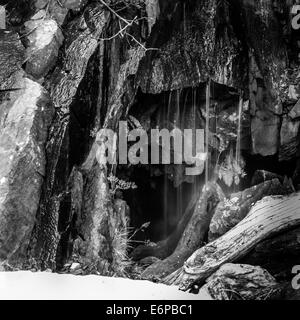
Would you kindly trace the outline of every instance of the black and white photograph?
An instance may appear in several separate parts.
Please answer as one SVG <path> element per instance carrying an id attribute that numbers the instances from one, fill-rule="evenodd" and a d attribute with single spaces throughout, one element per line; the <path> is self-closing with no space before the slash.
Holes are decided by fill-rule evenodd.
<path id="1" fill-rule="evenodd" d="M 0 0 L 0 300 L 77 300 L 107 301 L 102 314 L 109 319 L 145 319 L 157 316 L 191 317 L 200 301 L 257 301 L 300 300 L 300 0 Z"/>

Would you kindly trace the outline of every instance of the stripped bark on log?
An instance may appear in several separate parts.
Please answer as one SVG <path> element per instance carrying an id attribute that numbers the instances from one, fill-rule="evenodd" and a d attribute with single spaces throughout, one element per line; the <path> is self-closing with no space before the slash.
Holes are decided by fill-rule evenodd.
<path id="1" fill-rule="evenodd" d="M 203 245 L 207 238 L 207 235 L 210 222 L 215 212 L 215 208 L 224 195 L 217 184 L 209 184 L 203 191 L 199 199 L 192 216 L 184 231 L 178 244 L 173 254 L 166 259 L 155 264 L 146 269 L 142 275 L 143 278 L 149 279 L 158 278 L 160 279 L 171 273 L 183 265 L 184 261 L 197 249 Z"/>
<path id="2" fill-rule="evenodd" d="M 260 200 L 264 197 L 272 195 L 286 195 L 292 193 L 293 191 L 292 183 L 285 181 L 282 185 L 278 179 L 273 179 L 275 180 L 266 181 L 249 189 L 243 191 L 236 194 L 232 194 L 230 198 L 220 202 L 216 210 L 216 214 L 214 216 L 210 225 L 209 236 L 209 242 L 213 241 L 227 232 L 231 229 L 243 219 L 249 212 L 251 208 L 256 202 Z"/>
<path id="3" fill-rule="evenodd" d="M 255 205 L 250 212 L 247 217 L 227 233 L 221 237 L 196 251 L 186 262 L 183 267 L 164 279 L 164 283 L 172 285 L 179 285 L 183 290 L 187 290 L 192 287 L 195 283 L 202 283 L 223 264 L 239 260 L 252 250 L 257 244 L 273 235 L 288 229 L 292 227 L 300 225 L 300 192 L 289 196 L 266 197 Z"/>

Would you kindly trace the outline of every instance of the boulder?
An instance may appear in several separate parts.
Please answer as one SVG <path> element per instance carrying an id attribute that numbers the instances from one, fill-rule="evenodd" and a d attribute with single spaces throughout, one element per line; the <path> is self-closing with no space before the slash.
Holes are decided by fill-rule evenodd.
<path id="1" fill-rule="evenodd" d="M 49 126 L 52 118 L 53 108 L 48 98 L 47 92 L 37 83 L 24 76 L 23 78 L 20 72 L 19 79 L 14 85 L 21 90 L 11 92 L 6 100 L 1 105 L 0 110 L 0 261 L 6 260 L 12 263 L 24 258 L 32 229 L 34 225 L 40 198 L 41 187 L 45 171 L 45 152 L 44 150 Z"/>
<path id="2" fill-rule="evenodd" d="M 279 142 L 280 122 L 280 118 L 275 115 L 268 115 L 263 111 L 260 116 L 255 116 L 252 120 L 251 124 L 252 140 L 253 153 L 258 154 L 264 156 L 269 156 L 274 155 L 278 152 Z"/>
<path id="3" fill-rule="evenodd" d="M 272 298 L 276 296 L 280 293 L 280 288 L 274 277 L 269 274 L 265 269 L 249 265 L 233 264 L 228 263 L 220 267 L 220 269 L 206 280 L 206 284 L 201 288 L 200 292 L 208 292 L 213 299 L 220 300 L 264 300 Z"/>
<path id="4" fill-rule="evenodd" d="M 299 133 L 300 121 L 293 120 L 288 116 L 284 116 L 283 118 L 280 135 L 280 139 L 279 158 L 280 161 L 287 161 L 292 159 L 296 156 L 299 143 Z"/>
<path id="5" fill-rule="evenodd" d="M 12 31 L 7 30 L 7 31 L 0 30 L 0 66 L 1 64 L 0 73 L 0 89 L 2 90 L 6 89 L 11 88 L 11 86 L 15 81 L 17 72 L 21 69 L 21 65 L 22 65 L 25 59 L 25 49 L 20 40 L 18 34 Z"/>
<path id="6" fill-rule="evenodd" d="M 293 119 L 299 118 L 300 116 L 300 100 L 298 100 L 298 101 L 292 109 L 289 114 L 289 116 Z"/>
<path id="7" fill-rule="evenodd" d="M 39 79 L 45 76 L 55 64 L 58 56 L 59 49 L 63 42 L 64 38 L 57 22 L 53 19 L 47 18 L 45 10 L 41 10 L 33 16 L 30 20 L 25 23 L 25 30 L 27 37 L 27 55 L 26 72 L 34 77 L 34 78 Z"/>
<path id="8" fill-rule="evenodd" d="M 193 9 L 186 4 L 186 19 L 182 20 L 176 19 L 183 13 L 183 6 L 177 1 L 167 1 L 165 5 L 160 2 L 160 17 L 165 17 L 158 21 L 154 27 L 158 32 L 154 42 L 150 47 L 159 49 L 154 51 L 153 59 L 145 59 L 141 65 L 139 72 L 137 76 L 137 80 L 143 92 L 148 93 L 157 94 L 166 91 L 175 90 L 186 87 L 194 87 L 206 81 L 210 76 L 215 82 L 234 87 L 241 87 L 245 79 L 241 79 L 241 75 L 247 74 L 246 67 L 241 58 L 241 52 L 238 48 L 238 40 L 232 29 L 231 23 L 219 14 L 219 9 L 225 15 L 229 14 L 227 2 L 203 0 L 195 5 L 193 4 Z M 168 29 L 172 30 L 167 36 L 159 32 L 159 30 Z M 221 27 L 223 31 L 220 39 L 217 30 Z"/>

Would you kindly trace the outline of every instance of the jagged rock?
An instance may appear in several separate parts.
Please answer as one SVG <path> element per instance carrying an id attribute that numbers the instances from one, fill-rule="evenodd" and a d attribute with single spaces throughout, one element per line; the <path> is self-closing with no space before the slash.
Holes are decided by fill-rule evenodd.
<path id="1" fill-rule="evenodd" d="M 296 87 L 296 86 L 291 84 L 290 86 L 289 84 L 288 98 L 291 100 L 296 100 L 296 101 L 298 100 L 300 96 L 299 97 L 299 93 Z"/>
<path id="2" fill-rule="evenodd" d="M 283 78 L 286 74 L 287 64 L 287 60 L 286 47 L 279 32 L 280 28 L 279 22 L 272 8 L 273 4 L 271 0 L 264 1 L 264 3 L 250 0 L 242 5 L 243 16 L 246 24 L 249 36 L 249 56 L 250 54 L 249 69 L 250 107 L 252 118 L 251 124 L 252 142 L 253 153 L 265 156 L 275 155 L 278 151 L 279 143 L 280 121 L 280 117 L 282 113 L 282 105 L 285 95 L 284 89 L 282 88 Z"/>
<path id="3" fill-rule="evenodd" d="M 17 72 L 21 69 L 21 65 L 22 65 L 25 59 L 25 49 L 20 40 L 18 34 L 12 31 L 6 31 L 0 30 L 0 66 L 1 64 L 0 73 L 0 89 L 4 90 L 5 89 L 10 89 L 17 78 Z"/>
<path id="4" fill-rule="evenodd" d="M 293 119 L 299 118 L 300 116 L 300 100 L 298 100 L 298 101 L 292 109 L 289 114 L 289 116 Z"/>
<path id="5" fill-rule="evenodd" d="M 280 119 L 278 116 L 270 114 L 271 113 L 262 111 L 252 119 L 251 124 L 252 139 L 253 153 L 255 154 L 259 154 L 263 156 L 270 156 L 276 154 L 278 150 L 279 144 Z"/>
<path id="6" fill-rule="evenodd" d="M 96 165 L 92 171 L 90 171 L 87 177 L 87 184 L 84 193 L 84 206 L 81 218 L 82 223 L 78 227 L 85 241 L 80 241 L 77 245 L 77 251 L 83 264 L 92 266 L 103 275 L 115 274 L 119 276 L 124 275 L 125 270 L 129 265 L 129 259 L 127 262 L 128 238 L 129 208 L 125 201 L 118 199 L 114 201 L 112 200 L 105 170 Z"/>
<path id="7" fill-rule="evenodd" d="M 299 136 L 300 132 L 299 129 L 300 125 L 300 121 L 294 121 L 288 116 L 284 116 L 281 128 L 280 139 L 279 160 L 282 161 L 286 161 L 295 158 L 298 149 L 299 143 Z"/>
<path id="8" fill-rule="evenodd" d="M 70 270 L 73 271 L 75 271 L 81 268 L 81 265 L 78 263 L 72 263 L 71 267 L 70 265 Z"/>
<path id="9" fill-rule="evenodd" d="M 42 183 L 45 175 L 45 145 L 47 137 L 48 128 L 52 119 L 53 109 L 46 91 L 37 83 L 25 77 L 19 75 L 19 79 L 15 84 L 20 90 L 10 93 L 9 99 L 4 101 L 1 105 L 0 118 L 0 238 L 0 260 L 7 260 L 13 263 L 24 257 L 33 227 L 35 222 L 35 218 L 39 203 Z"/>
<path id="10" fill-rule="evenodd" d="M 41 10 L 34 15 L 31 19 L 25 23 L 25 30 L 28 42 L 27 55 L 26 72 L 37 79 L 44 77 L 55 64 L 58 54 L 59 49 L 63 42 L 64 38 L 62 33 L 56 21 L 46 17 L 46 11 Z"/>
<path id="11" fill-rule="evenodd" d="M 148 18 L 148 23 L 149 35 L 151 32 L 152 28 L 156 22 L 157 18 L 158 19 L 160 12 L 159 0 L 146 0 L 146 10 Z"/>
<path id="12" fill-rule="evenodd" d="M 77 9 L 81 7 L 87 3 L 87 0 L 61 0 L 62 5 L 66 8 L 71 9 Z"/>
<path id="13" fill-rule="evenodd" d="M 127 59 L 120 67 L 117 74 L 117 77 L 113 80 L 110 97 L 108 101 L 108 109 L 103 128 L 116 129 L 119 121 L 125 109 L 129 109 L 130 108 L 137 90 L 137 88 L 132 88 L 131 84 L 130 77 L 135 75 L 138 69 L 140 63 L 145 54 L 145 50 L 141 46 L 137 46 L 128 50 Z M 95 161 L 96 157 L 100 139 L 97 140 L 99 141 L 95 141 L 83 166 L 84 170 L 91 170 Z M 124 101 L 125 101 L 129 104 L 124 107 Z"/>
<path id="14" fill-rule="evenodd" d="M 172 24 L 176 25 L 171 33 L 167 37 L 162 34 L 157 40 L 160 45 L 158 51 L 154 51 L 155 55 L 152 60 L 146 59 L 139 70 L 138 77 L 138 82 L 143 92 L 155 94 L 165 91 L 175 90 L 186 87 L 193 87 L 206 81 L 209 76 L 216 82 L 230 86 L 239 87 L 243 85 L 245 78 L 239 76 L 247 73 L 246 69 L 242 72 L 238 72 L 247 66 L 241 60 L 241 52 L 238 48 L 239 40 L 229 21 L 223 18 L 228 14 L 228 4 L 224 2 L 212 1 L 204 0 L 196 4 L 192 9 L 187 7 L 186 10 L 190 10 L 188 18 L 183 21 L 175 21 L 179 11 L 183 12 L 183 4 L 175 1 L 169 12 L 164 12 L 164 8 L 161 8 L 161 15 L 165 17 L 165 21 L 162 20 L 156 27 L 160 29 L 167 28 Z M 221 37 L 216 31 L 221 24 L 223 31 Z M 151 48 L 156 48 L 156 43 L 154 42 Z"/>
<path id="15" fill-rule="evenodd" d="M 251 0 L 242 3 L 242 12 L 246 27 L 246 32 L 249 36 L 248 43 L 250 50 L 250 71 L 249 75 L 250 85 L 250 99 L 252 112 L 263 112 L 263 115 L 257 115 L 262 119 L 272 116 L 272 113 L 278 115 L 282 114 L 282 97 L 284 93 L 282 86 L 283 78 L 286 74 L 287 68 L 287 50 L 280 32 L 281 25 L 273 9 L 273 0 L 268 0 L 261 2 Z"/>
<path id="16" fill-rule="evenodd" d="M 99 38 L 107 21 L 109 14 L 103 11 L 102 5 L 93 4 L 87 7 L 85 12 L 89 17 L 91 28 L 81 29 L 80 22 L 84 19 L 83 15 L 73 20 L 70 24 L 66 26 L 65 33 L 66 38 L 65 43 L 65 57 L 62 66 L 56 68 L 51 77 L 47 83 L 54 106 L 61 112 L 56 115 L 51 127 L 48 140 L 47 151 L 48 168 L 45 182 L 43 188 L 40 207 L 38 212 L 36 225 L 32 237 L 30 248 L 31 253 L 36 259 L 42 268 L 50 267 L 55 269 L 57 248 L 59 243 L 60 237 L 57 225 L 59 217 L 60 203 L 63 199 L 63 194 L 66 189 L 69 177 L 69 129 L 70 119 L 66 114 L 70 113 L 70 108 L 78 92 L 79 85 L 90 76 L 84 77 L 89 64 L 94 62 L 91 58 L 97 49 Z M 86 100 L 83 106 L 85 111 L 88 109 Z M 92 95 L 85 90 L 84 95 Z"/>
<path id="17" fill-rule="evenodd" d="M 69 9 L 63 5 L 63 0 L 58 0 L 60 1 L 54 0 L 35 0 L 35 4 L 34 2 L 35 7 L 39 10 L 44 10 L 48 12 L 49 16 L 50 17 L 56 21 L 61 26 L 64 22 L 68 13 Z"/>
<path id="18" fill-rule="evenodd" d="M 200 292 L 208 292 L 213 299 L 220 300 L 264 300 L 276 297 L 281 292 L 280 287 L 275 278 L 262 268 L 249 265 L 233 264 L 228 263 L 220 267 L 220 269 L 206 280 L 206 284 L 201 288 Z"/>
<path id="19" fill-rule="evenodd" d="M 109 231 L 116 232 L 116 229 L 110 231 L 110 218 L 114 215 L 113 210 L 113 205 L 106 176 L 106 172 L 97 165 L 89 174 L 87 178 L 87 185 L 84 191 L 84 205 L 82 213 L 82 219 L 83 223 L 80 227 L 80 232 L 86 241 L 81 242 L 79 250 L 80 256 L 84 264 L 96 265 L 96 268 L 101 272 L 108 271 L 106 266 L 103 270 L 103 265 L 107 266 L 113 259 L 113 253 L 110 245 L 112 240 L 113 235 Z"/>

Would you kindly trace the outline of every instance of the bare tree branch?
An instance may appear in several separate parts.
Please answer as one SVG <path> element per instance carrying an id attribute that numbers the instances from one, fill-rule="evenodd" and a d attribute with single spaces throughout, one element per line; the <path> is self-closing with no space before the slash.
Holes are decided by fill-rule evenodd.
<path id="1" fill-rule="evenodd" d="M 127 33 L 127 29 L 131 27 L 134 23 L 136 24 L 141 20 L 150 20 L 146 17 L 140 17 L 142 18 L 135 17 L 134 19 L 130 20 L 123 17 L 103 0 L 99 0 L 111 13 L 119 19 L 119 25 L 120 29 L 117 33 L 110 37 L 106 38 L 101 38 L 100 40 L 104 41 L 108 41 L 113 39 L 119 36 L 123 37 L 126 36 L 130 37 L 135 43 L 142 47 L 145 51 L 154 50 L 159 50 L 156 48 L 147 48 L 139 41 L 132 35 L 128 32 Z M 126 23 L 125 24 L 124 28 L 121 23 L 121 22 L 122 22 Z"/>

